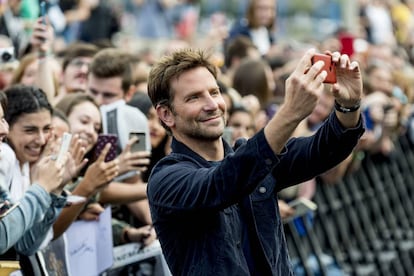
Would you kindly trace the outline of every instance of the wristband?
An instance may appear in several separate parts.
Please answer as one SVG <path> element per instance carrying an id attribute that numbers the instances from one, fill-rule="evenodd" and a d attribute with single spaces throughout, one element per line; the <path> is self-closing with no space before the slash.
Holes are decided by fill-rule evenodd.
<path id="1" fill-rule="evenodd" d="M 360 108 L 360 105 L 361 101 L 359 100 L 354 106 L 350 107 L 345 107 L 341 105 L 335 100 L 335 105 L 334 103 L 335 110 L 336 110 L 342 113 L 349 113 L 354 112 Z"/>

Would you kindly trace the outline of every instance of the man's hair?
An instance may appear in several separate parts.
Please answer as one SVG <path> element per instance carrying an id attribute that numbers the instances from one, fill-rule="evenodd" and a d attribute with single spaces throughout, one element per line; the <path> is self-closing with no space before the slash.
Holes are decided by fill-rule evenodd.
<path id="1" fill-rule="evenodd" d="M 53 112 L 53 109 L 51 105 L 48 101 L 46 94 L 41 89 L 34 86 L 16 85 L 12 85 L 4 91 L 7 97 L 8 106 L 5 118 L 11 127 L 21 116 L 27 114 L 36 113 L 42 110 L 47 110 L 52 116 Z"/>
<path id="2" fill-rule="evenodd" d="M 99 50 L 99 48 L 93 44 L 81 42 L 77 42 L 68 46 L 63 53 L 62 70 L 65 71 L 70 62 L 74 59 L 80 57 L 90 57 L 92 58 Z"/>
<path id="3" fill-rule="evenodd" d="M 122 81 L 122 89 L 125 93 L 129 90 L 130 86 L 134 84 L 132 65 L 129 58 L 130 54 L 122 51 L 122 50 L 114 48 L 108 48 L 100 51 L 95 55 L 90 66 L 90 73 L 99 78 L 104 78 L 121 77 Z"/>
<path id="4" fill-rule="evenodd" d="M 210 56 L 205 51 L 190 49 L 184 49 L 174 52 L 170 55 L 165 56 L 153 66 L 150 72 L 148 80 L 148 94 L 151 99 L 152 103 L 155 107 L 160 104 L 165 104 L 171 106 L 174 94 L 174 91 L 171 90 L 171 81 L 178 78 L 182 74 L 190 70 L 200 67 L 205 67 L 217 80 L 217 68 L 210 60 Z"/>
<path id="5" fill-rule="evenodd" d="M 167 105 L 172 111 L 173 109 L 172 103 L 174 96 L 174 92 L 171 88 L 171 81 L 180 77 L 180 75 L 190 70 L 200 67 L 204 67 L 217 79 L 218 68 L 210 61 L 210 55 L 203 51 L 191 49 L 183 49 L 173 52 L 172 54 L 165 56 L 155 64 L 153 66 L 149 74 L 148 81 L 148 94 L 154 107 L 158 105 Z M 172 131 L 161 121 L 160 122 L 170 135 Z"/>

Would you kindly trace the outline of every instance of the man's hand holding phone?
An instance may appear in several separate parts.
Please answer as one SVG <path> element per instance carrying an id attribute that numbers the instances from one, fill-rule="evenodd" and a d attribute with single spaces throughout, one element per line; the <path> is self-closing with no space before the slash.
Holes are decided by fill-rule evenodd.
<path id="1" fill-rule="evenodd" d="M 336 64 L 333 60 L 331 55 L 323 54 L 316 53 L 312 58 L 311 61 L 312 61 L 312 65 L 319 61 L 325 62 L 324 63 L 324 65 L 321 71 L 326 71 L 327 75 L 324 81 L 324 83 L 328 83 L 332 84 L 337 82 L 336 73 Z"/>

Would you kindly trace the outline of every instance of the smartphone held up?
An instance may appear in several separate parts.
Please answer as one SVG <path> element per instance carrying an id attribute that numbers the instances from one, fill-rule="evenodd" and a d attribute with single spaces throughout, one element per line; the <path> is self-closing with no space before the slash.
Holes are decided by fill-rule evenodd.
<path id="1" fill-rule="evenodd" d="M 105 162 L 107 162 L 111 161 L 115 159 L 117 155 L 117 143 L 118 139 L 117 135 L 111 134 L 99 134 L 94 153 L 94 160 L 98 159 L 103 149 L 105 148 L 106 144 L 110 143 L 111 145 L 110 149 L 106 156 L 105 157 Z"/>
<path id="2" fill-rule="evenodd" d="M 41 1 L 40 4 L 40 16 L 42 19 L 42 24 L 46 25 L 46 11 L 47 13 L 46 8 L 47 8 L 46 5 L 46 1 Z"/>
<path id="3" fill-rule="evenodd" d="M 332 84 L 337 82 L 336 75 L 336 65 L 332 60 L 332 56 L 324 54 L 316 54 L 312 57 L 311 62 L 312 60 L 312 65 L 314 64 L 318 61 L 323 61 L 324 65 L 321 71 L 325 71 L 327 72 L 327 76 L 324 82 L 325 83 L 327 83 Z"/>
<path id="4" fill-rule="evenodd" d="M 136 136 L 137 140 L 134 144 L 131 145 L 131 152 L 144 151 L 146 151 L 147 150 L 146 145 L 146 133 L 144 132 L 130 132 L 129 135 L 129 139 L 135 138 Z"/>

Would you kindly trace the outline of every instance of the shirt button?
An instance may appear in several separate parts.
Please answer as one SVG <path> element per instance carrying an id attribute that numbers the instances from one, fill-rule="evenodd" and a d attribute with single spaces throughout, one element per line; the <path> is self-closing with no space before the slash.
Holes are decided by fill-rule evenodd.
<path id="1" fill-rule="evenodd" d="M 266 165 L 271 165 L 272 164 L 272 160 L 270 159 L 266 159 L 265 161 Z"/>
<path id="2" fill-rule="evenodd" d="M 263 194 L 266 193 L 267 189 L 266 188 L 262 186 L 262 187 L 259 188 L 259 192 Z"/>

